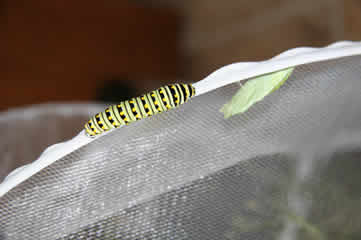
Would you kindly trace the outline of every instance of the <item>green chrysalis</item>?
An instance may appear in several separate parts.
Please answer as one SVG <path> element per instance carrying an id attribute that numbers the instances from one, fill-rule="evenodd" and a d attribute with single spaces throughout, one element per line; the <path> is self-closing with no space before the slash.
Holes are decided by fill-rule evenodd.
<path id="1" fill-rule="evenodd" d="M 222 107 L 220 111 L 224 113 L 224 118 L 228 118 L 239 113 L 243 113 L 249 109 L 253 104 L 262 100 L 266 96 L 273 92 L 282 86 L 290 76 L 295 68 L 289 68 L 284 70 L 254 78 L 247 81 L 232 98 L 231 100 Z"/>

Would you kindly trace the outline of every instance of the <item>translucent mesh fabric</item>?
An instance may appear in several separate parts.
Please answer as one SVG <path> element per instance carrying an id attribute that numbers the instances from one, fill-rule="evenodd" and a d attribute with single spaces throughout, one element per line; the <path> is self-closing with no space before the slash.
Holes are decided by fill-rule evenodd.
<path id="1" fill-rule="evenodd" d="M 107 134 L 61 159 L 19 185 L 0 199 L 0 239 L 189 239 L 255 239 L 361 239 L 360 199 L 361 193 L 361 120 L 361 55 L 297 67 L 294 73 L 284 86 L 250 109 L 247 113 L 225 120 L 219 110 L 239 88 L 234 84 L 195 98 L 178 109 L 143 120 Z"/>
<path id="2" fill-rule="evenodd" d="M 22 108 L 0 113 L 0 119 L 1 138 L 0 140 L 0 182 L 14 169 L 30 162 L 39 157 L 46 147 L 67 140 L 75 135 L 82 129 L 82 125 L 89 117 L 89 115 L 103 110 L 104 105 L 96 104 L 45 104 Z"/>

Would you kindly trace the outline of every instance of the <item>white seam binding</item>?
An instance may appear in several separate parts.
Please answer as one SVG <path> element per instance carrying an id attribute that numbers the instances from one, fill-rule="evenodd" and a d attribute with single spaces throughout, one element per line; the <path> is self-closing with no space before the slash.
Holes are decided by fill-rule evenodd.
<path id="1" fill-rule="evenodd" d="M 231 64 L 221 68 L 214 72 L 204 79 L 192 85 L 196 88 L 196 96 L 206 93 L 229 84 L 288 68 L 310 63 L 323 61 L 356 55 L 361 55 L 361 42 L 356 42 L 344 41 L 335 43 L 323 48 L 310 48 L 306 47 L 291 49 L 269 60 L 258 62 L 243 62 Z M 90 138 L 86 136 L 83 130 L 75 137 L 68 141 L 50 146 L 45 150 L 37 160 L 30 164 L 21 167 L 15 170 L 7 176 L 5 180 L 0 185 L 0 197 L 1 197 L 16 186 L 51 164 L 72 152 L 89 143 L 98 137 L 94 138 Z M 99 137 L 105 136 L 109 132 L 103 134 Z"/>

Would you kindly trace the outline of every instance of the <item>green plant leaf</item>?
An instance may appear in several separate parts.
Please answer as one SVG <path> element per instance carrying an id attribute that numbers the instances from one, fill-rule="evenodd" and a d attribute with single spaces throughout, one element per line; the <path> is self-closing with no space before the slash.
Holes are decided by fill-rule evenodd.
<path id="1" fill-rule="evenodd" d="M 254 78 L 247 81 L 232 98 L 231 100 L 222 107 L 220 111 L 224 113 L 224 118 L 228 118 L 239 113 L 243 113 L 249 109 L 253 104 L 262 100 L 266 96 L 273 92 L 282 86 L 290 76 L 295 68 L 289 68 L 284 70 Z"/>

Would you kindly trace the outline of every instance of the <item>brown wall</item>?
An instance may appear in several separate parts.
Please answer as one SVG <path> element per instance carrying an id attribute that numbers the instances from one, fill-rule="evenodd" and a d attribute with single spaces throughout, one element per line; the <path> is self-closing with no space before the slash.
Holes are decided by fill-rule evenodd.
<path id="1" fill-rule="evenodd" d="M 0 109 L 26 104 L 62 100 L 92 100 L 102 84 L 106 79 L 114 77 L 131 79 L 128 83 L 141 91 L 149 90 L 167 82 L 182 79 L 186 81 L 198 81 L 220 67 L 237 61 L 250 61 L 267 59 L 288 49 L 300 46 L 323 46 L 339 40 L 361 40 L 361 0 L 257 0 L 253 1 L 237 0 L 220 1 L 216 0 L 145 0 L 139 1 L 113 0 L 101 2 L 78 0 L 53 1 L 37 0 L 21 3 L 17 1 L 3 0 L 0 6 L 0 79 L 2 83 L 2 94 L 0 98 Z"/>
<path id="2" fill-rule="evenodd" d="M 345 7 L 344 11 L 345 19 L 345 34 L 347 39 L 351 40 L 360 41 L 361 39 L 361 0 L 344 0 Z"/>
<path id="3" fill-rule="evenodd" d="M 121 78 L 125 76 L 132 80 L 132 84 L 137 88 L 147 88 L 158 85 L 160 81 L 173 79 L 179 75 L 178 62 L 178 46 L 179 18 L 175 13 L 168 10 L 142 7 L 137 5 L 131 1 L 121 0 L 112 1 L 58 0 L 51 1 L 43 0 L 21 1 L 2 0 L 0 6 L 0 77 L 1 85 L 0 110 L 20 105 L 56 101 L 83 101 L 93 100 L 97 90 L 105 79 L 115 77 Z"/>
<path id="4" fill-rule="evenodd" d="M 186 21 L 184 48 L 189 58 L 189 77 L 195 81 L 200 80 L 218 68 L 234 62 L 245 61 L 264 60 L 280 53 L 290 48 L 301 46 L 323 46 L 339 40 L 361 40 L 361 0 L 256 0 L 252 1 L 240 0 L 229 0 L 225 1 L 211 0 L 186 0 L 182 8 Z"/>

